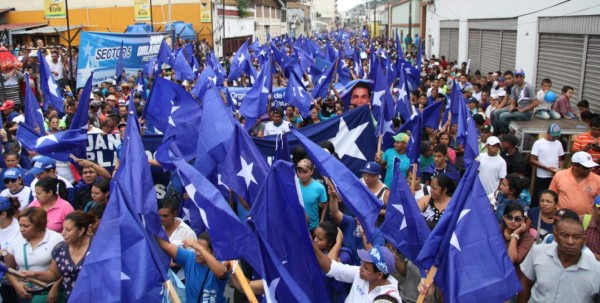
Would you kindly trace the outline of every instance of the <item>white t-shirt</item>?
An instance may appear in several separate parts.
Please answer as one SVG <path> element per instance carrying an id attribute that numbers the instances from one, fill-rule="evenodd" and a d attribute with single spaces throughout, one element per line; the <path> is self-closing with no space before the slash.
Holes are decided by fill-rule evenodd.
<path id="1" fill-rule="evenodd" d="M 275 126 L 273 122 L 272 121 L 265 124 L 263 134 L 264 136 L 275 135 L 290 132 L 290 126 L 289 122 L 285 121 L 282 122 L 279 126 Z"/>
<path id="2" fill-rule="evenodd" d="M 531 152 L 531 154 L 538 157 L 538 162 L 543 165 L 548 167 L 552 167 L 559 168 L 559 157 L 563 156 L 564 152 L 562 144 L 558 140 L 552 141 L 547 140 L 545 137 L 534 142 Z M 553 174 L 549 171 L 538 167 L 536 169 L 536 176 L 540 178 L 552 178 Z"/>
<path id="3" fill-rule="evenodd" d="M 352 283 L 351 289 L 345 301 L 348 303 L 354 303 L 373 302 L 376 297 L 383 294 L 387 294 L 399 301 L 402 302 L 398 291 L 398 281 L 390 275 L 387 280 L 390 284 L 375 287 L 373 290 L 369 291 L 369 282 L 360 278 L 359 266 L 343 264 L 333 260 L 330 269 L 330 270 L 326 275 L 335 279 L 335 280 L 347 283 Z"/>
<path id="4" fill-rule="evenodd" d="M 538 106 L 536 106 L 535 111 L 540 110 L 550 110 L 553 104 L 545 101 L 545 92 L 541 89 L 537 92 L 536 97 L 538 101 Z"/>
<path id="5" fill-rule="evenodd" d="M 46 229 L 44 239 L 34 248 L 20 235 L 8 246 L 8 253 L 13 255 L 17 265 L 17 270 L 25 270 L 24 251 L 24 246 L 27 254 L 28 271 L 45 271 L 49 269 L 52 258 L 51 253 L 55 246 L 64 240 L 61 234 L 58 233 L 49 229 Z"/>
<path id="6" fill-rule="evenodd" d="M 22 210 L 26 208 L 32 200 L 32 196 L 30 187 L 26 186 L 24 186 L 21 190 L 15 193 L 11 193 L 9 189 L 4 189 L 0 194 L 0 196 L 8 198 L 16 198 L 19 200 L 20 204 L 19 210 Z"/>
<path id="7" fill-rule="evenodd" d="M 506 177 L 507 171 L 507 166 L 505 160 L 499 155 L 497 155 L 492 157 L 487 154 L 480 154 L 479 157 L 480 164 L 479 171 L 479 177 L 482 184 L 487 194 L 493 193 L 498 187 L 501 179 Z"/>
<path id="8" fill-rule="evenodd" d="M 169 242 L 177 246 L 182 246 L 184 240 L 191 239 L 197 239 L 195 232 L 184 222 L 179 217 L 174 219 L 179 222 L 179 225 L 171 235 L 169 238 Z M 183 268 L 180 268 L 177 273 L 177 276 L 181 279 L 185 279 L 185 272 Z"/>
<path id="9" fill-rule="evenodd" d="M 74 181 L 74 177 L 72 172 L 70 168 L 70 162 L 68 162 L 56 161 L 56 168 L 57 174 L 63 177 L 71 183 L 75 182 Z"/>
<path id="10" fill-rule="evenodd" d="M 10 225 L 6 228 L 2 229 L 0 227 L 0 249 L 5 250 L 7 250 L 10 245 L 16 238 L 20 236 L 20 227 L 18 221 L 16 217 L 13 217 L 13 219 Z"/>
<path id="11" fill-rule="evenodd" d="M 64 76 L 64 69 L 62 61 L 59 59 L 57 62 L 57 63 L 52 62 L 52 59 L 48 60 L 47 61 L 51 72 L 55 72 L 58 74 L 56 75 L 53 74 L 53 75 L 56 80 L 59 80 L 63 78 Z"/>

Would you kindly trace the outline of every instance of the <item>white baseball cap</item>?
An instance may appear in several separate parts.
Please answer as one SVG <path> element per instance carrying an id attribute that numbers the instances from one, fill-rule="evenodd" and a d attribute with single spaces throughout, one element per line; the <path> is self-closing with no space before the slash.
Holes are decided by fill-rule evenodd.
<path id="1" fill-rule="evenodd" d="M 571 159 L 572 164 L 573 163 L 577 163 L 587 168 L 591 168 L 596 167 L 599 165 L 595 162 L 594 162 L 590 154 L 586 152 L 582 151 L 581 151 L 574 153 Z"/>

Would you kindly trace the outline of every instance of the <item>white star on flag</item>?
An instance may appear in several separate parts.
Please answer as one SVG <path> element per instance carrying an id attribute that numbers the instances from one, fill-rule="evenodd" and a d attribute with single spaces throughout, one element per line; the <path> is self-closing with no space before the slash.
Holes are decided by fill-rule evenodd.
<path id="1" fill-rule="evenodd" d="M 195 195 L 197 191 L 196 187 L 191 183 L 185 186 L 186 193 L 187 192 L 189 197 L 193 200 L 198 207 L 202 220 L 207 229 L 210 229 L 207 218 L 207 216 L 203 208 L 198 204 L 196 200 Z"/>
<path id="2" fill-rule="evenodd" d="M 324 75 L 322 75 L 319 79 L 317 83 L 317 84 L 321 84 L 327 77 Z"/>
<path id="3" fill-rule="evenodd" d="M 139 83 L 136 85 L 136 89 L 134 89 L 138 92 L 142 92 L 143 90 L 143 84 Z"/>
<path id="4" fill-rule="evenodd" d="M 267 303 L 268 302 L 277 303 L 276 296 L 275 296 L 277 288 L 281 278 L 277 278 L 272 280 L 270 285 L 267 285 L 267 281 L 263 279 L 263 285 L 267 290 L 265 293 Z"/>
<path id="5" fill-rule="evenodd" d="M 404 82 L 399 90 L 399 96 L 398 100 L 404 100 L 407 96 L 406 87 L 405 89 L 405 85 Z"/>
<path id="6" fill-rule="evenodd" d="M 366 122 L 358 126 L 351 130 L 349 130 L 347 124 L 342 116 L 339 123 L 339 129 L 335 137 L 331 138 L 330 140 L 335 147 L 335 149 L 340 159 L 347 155 L 362 160 L 367 161 L 365 156 L 360 150 L 356 142 L 367 126 L 369 122 Z"/>
<path id="7" fill-rule="evenodd" d="M 241 170 L 237 173 L 237 176 L 244 178 L 246 185 L 247 189 L 249 187 L 250 183 L 254 183 L 257 184 L 257 182 L 254 177 L 252 173 L 253 165 L 254 163 L 252 162 L 248 164 L 244 158 L 240 156 L 241 166 L 242 166 Z"/>
<path id="8" fill-rule="evenodd" d="M 36 141 L 36 147 L 40 147 L 43 143 L 45 141 L 52 141 L 56 143 L 58 143 L 58 140 L 54 134 L 51 134 L 51 135 L 39 137 Z"/>
<path id="9" fill-rule="evenodd" d="M 58 93 L 57 91 L 58 87 L 53 79 L 51 75 L 48 78 L 48 85 L 50 92 L 50 93 L 56 97 L 58 97 Z"/>
<path id="10" fill-rule="evenodd" d="M 242 52 L 238 58 L 238 64 L 240 64 L 245 60 L 245 56 Z"/>
<path id="11" fill-rule="evenodd" d="M 461 251 L 461 249 L 460 244 L 456 235 L 456 232 L 453 232 L 450 242 L 450 244 L 456 248 L 457 250 Z M 458 225 L 462 218 L 472 210 L 468 209 L 463 209 L 460 214 L 456 224 L 457 225 Z M 456 225 L 455 227 L 456 230 Z"/>
<path id="12" fill-rule="evenodd" d="M 403 215 L 402 222 L 400 226 L 399 230 L 402 230 L 406 228 L 407 226 L 406 219 L 404 211 L 403 205 L 399 204 L 392 204 L 392 206 L 396 209 Z"/>
<path id="13" fill-rule="evenodd" d="M 174 113 L 181 107 L 175 105 L 174 100 L 169 101 L 171 102 L 172 106 L 171 110 L 171 114 L 168 118 L 168 123 L 174 127 L 176 127 L 176 125 L 173 120 L 172 117 L 173 113 Z"/>
<path id="14" fill-rule="evenodd" d="M 379 91 L 375 91 L 374 93 L 373 102 L 373 106 L 382 106 L 382 97 L 385 93 L 384 89 Z"/>

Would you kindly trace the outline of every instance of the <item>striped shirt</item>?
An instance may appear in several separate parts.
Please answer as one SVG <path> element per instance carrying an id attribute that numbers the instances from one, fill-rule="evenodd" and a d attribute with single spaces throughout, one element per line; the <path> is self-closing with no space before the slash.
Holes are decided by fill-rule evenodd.
<path id="1" fill-rule="evenodd" d="M 591 133 L 589 130 L 588 132 L 577 135 L 572 145 L 572 152 L 574 153 L 580 151 L 585 151 L 589 153 L 592 157 L 593 161 L 598 162 L 600 159 L 600 151 L 596 151 L 591 149 L 586 151 L 585 149 L 588 144 L 598 144 L 600 138 L 596 138 L 592 137 Z"/>

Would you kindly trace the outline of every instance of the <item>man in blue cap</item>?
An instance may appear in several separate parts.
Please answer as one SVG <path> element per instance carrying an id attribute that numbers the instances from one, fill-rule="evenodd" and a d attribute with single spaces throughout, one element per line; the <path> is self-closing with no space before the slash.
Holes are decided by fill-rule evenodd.
<path id="1" fill-rule="evenodd" d="M 35 193 L 35 187 L 38 181 L 38 180 L 49 177 L 58 179 L 59 181 L 64 183 L 66 188 L 67 193 L 67 197 L 60 197 L 69 201 L 72 205 L 74 200 L 74 189 L 72 184 L 66 179 L 62 177 L 57 174 L 56 165 L 56 161 L 50 157 L 44 156 L 39 156 L 35 161 L 32 167 L 28 172 L 36 178 L 31 182 L 30 189 Z"/>
<path id="2" fill-rule="evenodd" d="M 398 281 L 390 275 L 395 271 L 396 256 L 388 249 L 384 246 L 374 246 L 369 250 L 359 249 L 358 254 L 361 260 L 361 266 L 343 264 L 333 260 L 324 254 L 313 243 L 313 246 L 319 265 L 326 275 L 339 281 L 352 284 L 351 290 L 345 302 L 373 302 L 377 296 L 385 294 L 394 298 L 401 302 L 400 296 L 398 290 Z"/>

